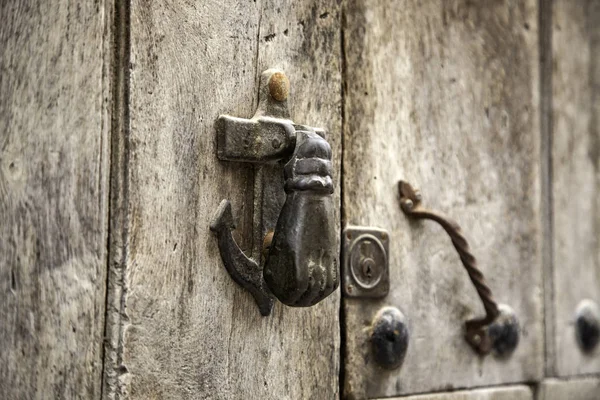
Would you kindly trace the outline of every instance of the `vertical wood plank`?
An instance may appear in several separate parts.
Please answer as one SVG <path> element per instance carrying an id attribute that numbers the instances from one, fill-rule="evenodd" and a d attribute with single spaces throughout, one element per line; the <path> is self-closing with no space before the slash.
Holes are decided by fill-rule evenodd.
<path id="1" fill-rule="evenodd" d="M 0 8 L 0 299 L 0 399 L 99 398 L 101 390 L 102 347 L 106 275 L 108 148 L 109 141 L 107 104 L 109 89 L 107 41 L 110 31 L 110 9 L 102 1 L 88 2 L 62 0 L 53 2 L 37 1 L 2 1 Z"/>
<path id="2" fill-rule="evenodd" d="M 271 317 L 261 317 L 251 296 L 234 283 L 223 267 L 215 239 L 207 227 L 221 199 L 230 198 L 238 225 L 236 238 L 247 249 L 252 245 L 253 171 L 252 166 L 217 161 L 214 122 L 219 113 L 251 118 L 256 106 L 258 81 L 261 71 L 275 66 L 286 71 L 293 86 L 290 99 L 292 117 L 298 122 L 327 128 L 339 163 L 340 130 L 339 11 L 335 1 L 266 2 L 209 1 L 197 3 L 135 0 L 131 2 L 130 99 L 127 103 L 130 124 L 117 144 L 126 173 L 118 184 L 121 218 L 116 218 L 112 247 L 117 257 L 111 260 L 109 344 L 107 348 L 107 397 L 148 399 L 235 398 L 263 399 L 336 398 L 338 391 L 339 349 L 339 293 L 310 309 L 293 309 L 277 304 Z"/>
<path id="3" fill-rule="evenodd" d="M 552 51 L 552 16 L 553 0 L 540 0 L 539 5 L 540 82 L 540 152 L 541 160 L 540 164 L 541 208 L 543 237 L 542 252 L 544 295 L 544 321 L 545 355 L 545 375 L 552 376 L 555 367 L 554 328 L 554 309 L 551 305 L 553 296 L 552 280 L 554 255 L 553 254 L 553 238 L 552 162 L 552 136 L 551 132 L 552 126 L 552 72 L 553 68 Z"/>
<path id="4" fill-rule="evenodd" d="M 548 345 L 552 347 L 555 356 L 548 359 L 551 371 L 559 376 L 600 372 L 600 346 L 591 354 L 584 354 L 576 343 L 575 324 L 576 308 L 581 300 L 590 299 L 600 304 L 600 4 L 595 1 L 580 0 L 576 1 L 557 0 L 553 2 L 552 27 L 552 169 L 553 221 L 554 229 L 553 244 L 554 258 L 552 274 L 548 274 L 548 290 L 552 290 L 552 297 L 546 305 L 549 312 L 547 322 L 554 333 Z"/>
<path id="5" fill-rule="evenodd" d="M 381 227 L 390 231 L 390 269 L 391 291 L 386 298 L 372 301 L 345 299 L 346 330 L 345 393 L 350 396 L 381 397 L 534 380 L 543 376 L 543 345 L 540 184 L 538 8 L 536 0 L 483 2 L 449 1 L 398 2 L 392 7 L 387 1 L 348 1 L 344 40 L 348 78 L 345 98 L 343 204 L 345 224 Z M 435 223 L 409 220 L 400 209 L 396 183 L 403 178 L 421 189 L 425 205 L 448 214 L 460 224 L 498 303 L 508 304 L 516 311 L 522 330 L 518 347 L 510 357 L 479 357 L 464 339 L 464 320 L 483 315 L 483 307 L 447 235 Z M 368 329 L 378 308 L 389 305 L 399 308 L 407 317 L 410 337 L 406 358 L 400 370 L 386 371 L 374 364 L 369 350 Z"/>

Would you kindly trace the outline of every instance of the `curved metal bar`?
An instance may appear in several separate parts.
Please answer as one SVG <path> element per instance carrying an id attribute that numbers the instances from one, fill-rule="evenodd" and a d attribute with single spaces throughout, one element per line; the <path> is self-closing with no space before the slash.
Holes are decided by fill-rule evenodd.
<path id="1" fill-rule="evenodd" d="M 466 329 L 465 338 L 476 351 L 481 354 L 488 354 L 492 348 L 492 341 L 488 334 L 487 327 L 496 320 L 500 313 L 496 302 L 493 298 L 491 290 L 487 284 L 467 241 L 463 235 L 460 226 L 453 220 L 437 212 L 426 209 L 421 204 L 421 194 L 406 182 L 400 180 L 399 185 L 400 202 L 402 210 L 408 215 L 417 219 L 428 219 L 439 223 L 450 237 L 455 248 L 483 304 L 486 314 L 483 318 L 470 320 L 465 323 Z"/>

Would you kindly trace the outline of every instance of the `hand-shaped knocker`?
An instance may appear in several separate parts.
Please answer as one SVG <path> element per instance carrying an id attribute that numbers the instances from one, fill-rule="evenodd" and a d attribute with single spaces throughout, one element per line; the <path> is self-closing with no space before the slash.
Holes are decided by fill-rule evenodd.
<path id="1" fill-rule="evenodd" d="M 333 185 L 331 174 L 331 150 L 329 144 L 313 131 L 297 131 L 295 151 L 291 159 L 285 166 L 285 182 L 286 200 L 278 220 L 265 265 L 264 276 L 266 283 L 276 297 L 283 303 L 290 306 L 312 306 L 328 296 L 339 284 L 338 264 L 332 199 Z"/>
<path id="2" fill-rule="evenodd" d="M 217 237 L 219 248 L 225 267 L 234 280 L 253 294 L 262 315 L 269 315 L 273 304 L 273 295 L 285 305 L 303 307 L 315 305 L 339 287 L 339 268 L 335 218 L 333 205 L 332 152 L 322 130 L 295 124 L 289 118 L 287 103 L 289 83 L 281 71 L 269 70 L 262 74 L 259 105 L 254 117 L 249 120 L 226 116 L 219 117 L 216 124 L 218 139 L 218 156 L 223 160 L 263 163 L 281 160 L 286 162 L 284 168 L 284 181 L 278 183 L 287 195 L 276 222 L 274 233 L 265 240 L 267 251 L 263 269 L 258 263 L 244 254 L 232 238 L 231 231 L 234 226 L 229 200 L 222 201 L 211 224 L 211 229 Z"/>

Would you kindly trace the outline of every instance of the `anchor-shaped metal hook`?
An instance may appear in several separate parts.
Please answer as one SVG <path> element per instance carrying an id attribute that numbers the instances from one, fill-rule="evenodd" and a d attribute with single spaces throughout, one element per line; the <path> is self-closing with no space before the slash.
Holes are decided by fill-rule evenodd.
<path id="1" fill-rule="evenodd" d="M 253 296 L 263 316 L 269 315 L 275 297 L 288 306 L 303 307 L 315 305 L 339 287 L 339 266 L 333 201 L 332 156 L 331 148 L 325 139 L 323 130 L 293 123 L 289 118 L 287 103 L 289 84 L 287 78 L 281 71 L 269 70 L 262 74 L 259 105 L 253 119 L 245 119 L 221 115 L 216 122 L 218 155 L 221 160 L 261 163 L 284 161 L 283 171 L 284 181 L 268 182 L 263 179 L 256 179 L 263 185 L 270 185 L 272 191 L 285 192 L 285 202 L 277 207 L 279 211 L 271 242 L 267 243 L 268 251 L 263 265 L 245 255 L 234 240 L 231 231 L 235 228 L 229 200 L 222 201 L 210 226 L 217 239 L 223 263 L 235 282 L 249 291 Z M 265 197 L 262 201 L 255 201 L 255 207 L 261 207 L 269 201 Z M 255 215 L 267 215 L 260 209 L 255 209 Z M 261 253 L 255 247 L 253 255 Z M 269 225 L 273 227 L 275 221 L 269 221 Z"/>
<path id="2" fill-rule="evenodd" d="M 270 314 L 274 301 L 268 292 L 263 276 L 262 270 L 256 262 L 245 255 L 234 240 L 231 232 L 235 227 L 231 207 L 231 203 L 227 200 L 222 200 L 216 212 L 210 227 L 211 231 L 216 235 L 220 253 L 222 257 L 225 267 L 235 282 L 250 292 L 254 298 L 259 308 L 261 315 L 266 316 Z"/>

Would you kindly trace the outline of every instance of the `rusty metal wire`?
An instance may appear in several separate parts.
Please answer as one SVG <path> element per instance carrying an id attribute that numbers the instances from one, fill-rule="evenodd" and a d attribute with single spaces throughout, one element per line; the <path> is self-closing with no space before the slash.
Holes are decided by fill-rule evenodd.
<path id="1" fill-rule="evenodd" d="M 493 298 L 491 290 L 487 284 L 467 241 L 463 235 L 460 226 L 453 220 L 437 212 L 426 209 L 421 204 L 421 194 L 406 182 L 400 180 L 399 185 L 400 202 L 402 210 L 411 217 L 418 219 L 428 219 L 439 223 L 450 237 L 453 244 L 458 253 L 462 263 L 468 274 L 483 304 L 486 314 L 483 318 L 466 321 L 466 332 L 465 336 L 470 345 L 481 354 L 488 354 L 492 348 L 492 344 L 486 329 L 500 314 L 497 303 Z"/>

